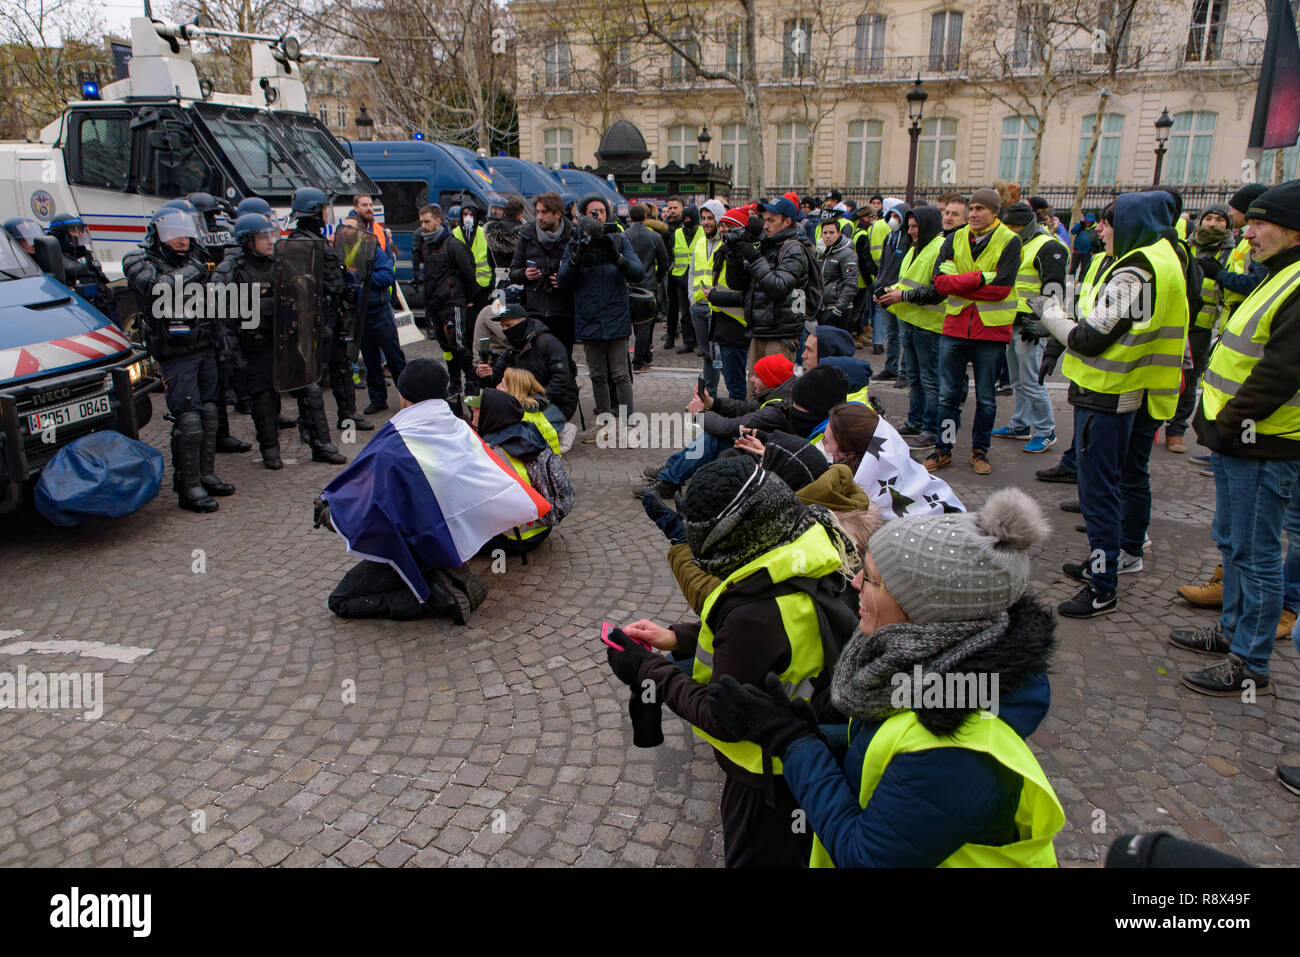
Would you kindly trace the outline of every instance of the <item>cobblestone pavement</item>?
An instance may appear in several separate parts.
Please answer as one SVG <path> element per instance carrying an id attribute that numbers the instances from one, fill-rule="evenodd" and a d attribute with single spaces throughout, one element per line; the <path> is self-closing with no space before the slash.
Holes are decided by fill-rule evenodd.
<path id="1" fill-rule="evenodd" d="M 127 519 L 56 530 L 29 516 L 0 519 L 5 572 L 0 582 L 0 671 L 103 671 L 104 716 L 90 721 L 68 710 L 0 712 L 0 865 L 719 865 L 722 856 L 717 807 L 722 779 L 708 748 L 672 715 L 665 715 L 665 745 L 652 751 L 632 748 L 625 691 L 609 673 L 596 631 L 602 619 L 674 621 L 688 613 L 664 559 L 665 543 L 626 490 L 666 453 L 577 445 L 565 459 L 578 493 L 573 513 L 525 567 L 514 558 L 503 576 L 474 560 L 492 590 L 470 624 L 341 621 L 327 610 L 325 598 L 351 563 L 337 539 L 311 527 L 311 501 L 336 468 L 310 462 L 293 431 L 285 431 L 286 469 L 268 473 L 251 454 L 219 457 L 220 474 L 240 489 L 212 516 L 180 512 L 168 490 Z M 1300 861 L 1300 802 L 1274 782 L 1277 757 L 1300 754 L 1300 672 L 1292 643 L 1280 642 L 1272 664 L 1276 693 L 1253 704 L 1183 691 L 1177 676 L 1203 662 L 1166 644 L 1168 628 L 1212 619 L 1174 596 L 1176 584 L 1202 580 L 1218 560 L 1208 534 L 1214 490 L 1194 463 L 1157 447 L 1151 463 L 1156 500 L 1144 572 L 1124 577 L 1120 612 L 1091 622 L 1061 621 L 1051 714 L 1031 741 L 1066 808 L 1069 824 L 1056 843 L 1061 863 L 1095 867 L 1116 834 L 1163 828 L 1266 865 Z M 1050 512 L 1056 535 L 1035 557 L 1033 585 L 1055 602 L 1076 590 L 1058 568 L 1086 551 L 1075 517 L 1056 508 L 1075 488 L 1033 481 L 1033 470 L 1056 462 L 1070 432 L 1063 390 L 1055 392 L 1063 442 L 1045 456 L 1024 455 L 1018 442 L 997 443 L 992 476 L 977 477 L 966 464 L 968 432 L 945 476 L 971 508 L 1004 484 L 1025 486 Z M 676 356 L 680 369 L 636 377 L 641 411 L 679 410 L 694 376 Z M 149 650 L 141 656 L 109 649 L 43 651 L 20 642 L 98 642 Z M 145 439 L 165 449 L 160 398 Z M 904 394 L 883 384 L 874 393 L 901 412 Z M 235 433 L 251 437 L 249 420 L 234 416 Z M 1002 398 L 999 425 L 1010 412 L 1011 398 Z"/>

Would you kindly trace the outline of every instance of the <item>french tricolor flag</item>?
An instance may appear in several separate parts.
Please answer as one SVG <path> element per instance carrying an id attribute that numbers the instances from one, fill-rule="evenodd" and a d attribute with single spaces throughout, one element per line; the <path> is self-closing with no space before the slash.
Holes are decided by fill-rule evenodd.
<path id="1" fill-rule="evenodd" d="M 550 511 L 551 505 L 518 477 L 443 400 L 427 400 L 400 411 L 381 427 L 351 464 L 334 478 L 320 496 L 329 506 L 332 524 L 347 544 L 349 554 L 391 565 L 423 603 L 430 595 L 421 569 L 461 566 L 494 536 L 536 520 Z"/>

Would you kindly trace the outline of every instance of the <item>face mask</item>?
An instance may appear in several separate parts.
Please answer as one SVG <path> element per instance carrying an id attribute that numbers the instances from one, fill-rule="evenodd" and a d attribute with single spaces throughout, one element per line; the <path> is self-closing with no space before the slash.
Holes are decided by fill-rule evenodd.
<path id="1" fill-rule="evenodd" d="M 521 321 L 513 325 L 509 328 L 503 330 L 505 336 L 512 346 L 518 346 L 522 344 L 524 340 L 526 323 Z"/>
<path id="2" fill-rule="evenodd" d="M 464 229 L 468 231 L 474 229 L 474 218 L 471 216 L 465 216 L 462 221 Z"/>
<path id="3" fill-rule="evenodd" d="M 827 246 L 823 238 L 819 237 L 817 241 L 816 248 L 819 254 L 825 253 Z"/>
<path id="4" fill-rule="evenodd" d="M 890 217 L 888 221 L 889 228 L 891 232 L 897 232 L 901 226 L 896 217 Z"/>

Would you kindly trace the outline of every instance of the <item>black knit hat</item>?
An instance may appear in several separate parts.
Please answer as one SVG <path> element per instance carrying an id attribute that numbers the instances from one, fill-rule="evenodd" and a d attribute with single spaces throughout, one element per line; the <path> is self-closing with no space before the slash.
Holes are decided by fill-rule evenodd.
<path id="1" fill-rule="evenodd" d="M 431 399 L 446 398 L 449 381 L 449 375 L 444 367 L 432 359 L 423 357 L 411 360 L 402 372 L 397 381 L 397 390 L 402 397 L 413 403 Z"/>
<path id="2" fill-rule="evenodd" d="M 1295 230 L 1300 230 L 1300 178 L 1279 185 L 1265 191 L 1251 202 L 1245 213 L 1247 219 L 1264 221 Z"/>
<path id="3" fill-rule="evenodd" d="M 1234 193 L 1229 201 L 1229 206 L 1244 214 L 1256 199 L 1264 193 L 1269 191 L 1266 185 L 1258 183 L 1252 183 L 1243 186 Z"/>
<path id="4" fill-rule="evenodd" d="M 826 417 L 833 406 L 843 402 L 850 389 L 850 382 L 845 372 L 833 366 L 818 365 L 797 379 L 792 389 L 791 396 L 792 400 L 804 409 L 822 418 Z"/>
<path id="5" fill-rule="evenodd" d="M 700 468 L 693 477 L 683 498 L 682 507 L 682 517 L 688 522 L 705 522 L 718 518 L 733 501 L 759 468 L 751 457 L 745 456 L 715 460 Z"/>
<path id="6" fill-rule="evenodd" d="M 762 467 L 781 477 L 792 490 L 799 490 L 810 484 L 826 472 L 830 467 L 825 455 L 801 437 L 780 431 L 775 431 L 766 439 Z"/>
<path id="7" fill-rule="evenodd" d="M 1001 214 L 1002 221 L 1008 226 L 1027 226 L 1035 222 L 1036 218 L 1034 208 L 1024 201 L 1011 204 L 1004 209 Z"/>

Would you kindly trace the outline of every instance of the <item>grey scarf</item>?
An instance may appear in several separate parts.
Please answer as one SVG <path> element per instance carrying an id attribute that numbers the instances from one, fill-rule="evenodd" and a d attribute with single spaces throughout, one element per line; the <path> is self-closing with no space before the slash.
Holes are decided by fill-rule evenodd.
<path id="1" fill-rule="evenodd" d="M 544 245 L 554 245 L 562 237 L 564 230 L 564 222 L 562 219 L 554 231 L 549 231 L 537 224 L 536 229 L 539 239 Z"/>
<path id="2" fill-rule="evenodd" d="M 960 670 L 962 662 L 1000 641 L 1009 629 L 1010 615 L 1004 611 L 992 619 L 924 624 L 910 622 L 885 626 L 866 636 L 857 629 L 836 665 L 832 685 L 832 701 L 836 708 L 847 715 L 869 721 L 879 721 L 907 709 L 893 705 L 895 693 L 905 683 L 911 694 L 906 700 L 919 700 L 921 689 L 911 689 L 914 665 L 920 665 L 923 674 L 933 672 L 941 674 Z"/>

